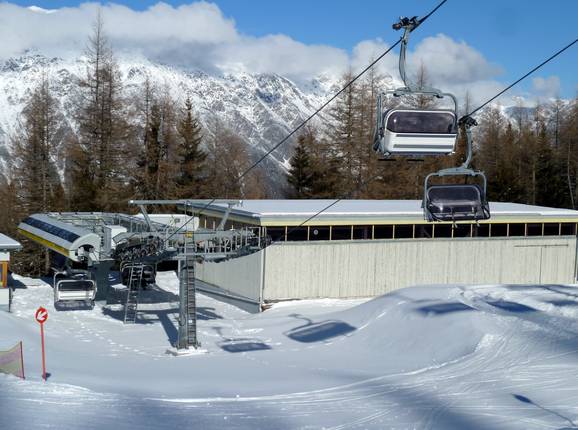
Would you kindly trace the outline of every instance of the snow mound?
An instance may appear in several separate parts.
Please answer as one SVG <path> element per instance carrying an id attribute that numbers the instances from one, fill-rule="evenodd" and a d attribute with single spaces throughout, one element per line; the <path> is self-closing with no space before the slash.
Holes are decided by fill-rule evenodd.
<path id="1" fill-rule="evenodd" d="M 575 383 L 578 342 L 578 288 L 574 286 L 425 286 L 408 288 L 370 300 L 324 300 L 281 303 L 257 316 L 199 295 L 199 338 L 206 353 L 175 357 L 165 352 L 176 339 L 178 279 L 171 273 L 160 273 L 157 286 L 143 293 L 137 325 L 124 326 L 120 319 L 122 305 L 98 305 L 93 311 L 79 310 L 56 312 L 51 306 L 51 287 L 20 278 L 21 287 L 17 290 L 13 314 L 0 313 L 0 347 L 24 340 L 28 381 L 0 375 L 0 428 L 31 428 L 45 422 L 58 429 L 75 429 L 80 421 L 86 429 L 173 428 L 195 422 L 199 428 L 278 429 L 346 428 L 489 429 L 571 428 L 578 420 L 578 388 Z M 39 304 L 49 309 L 47 336 L 48 384 L 40 381 L 38 328 L 31 315 Z"/>

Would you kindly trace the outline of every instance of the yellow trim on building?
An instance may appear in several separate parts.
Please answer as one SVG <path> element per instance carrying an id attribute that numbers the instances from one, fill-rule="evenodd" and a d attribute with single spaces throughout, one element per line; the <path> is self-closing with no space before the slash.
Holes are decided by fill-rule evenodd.
<path id="1" fill-rule="evenodd" d="M 70 252 L 66 249 L 34 234 L 19 228 L 18 231 L 21 234 L 32 240 L 65 256 L 68 257 L 70 256 Z"/>

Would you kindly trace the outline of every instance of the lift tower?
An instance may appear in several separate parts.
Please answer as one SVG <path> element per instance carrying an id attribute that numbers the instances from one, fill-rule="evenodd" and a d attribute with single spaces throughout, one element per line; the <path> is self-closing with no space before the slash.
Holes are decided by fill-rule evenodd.
<path id="1" fill-rule="evenodd" d="M 131 201 L 130 204 L 139 206 L 145 220 L 150 223 L 151 229 L 146 234 L 154 234 L 160 239 L 161 245 L 154 251 L 164 255 L 173 254 L 172 258 L 178 262 L 179 289 L 179 297 L 180 303 L 178 325 L 178 340 L 176 346 L 179 351 L 200 346 L 197 335 L 197 324 L 196 287 L 195 264 L 210 261 L 221 261 L 242 256 L 257 251 L 264 243 L 254 229 L 249 227 L 240 229 L 225 230 L 228 217 L 233 207 L 243 205 L 241 200 L 226 200 L 216 199 L 214 200 L 153 200 Z M 154 226 L 150 219 L 146 206 L 161 205 L 175 207 L 187 215 L 193 216 L 184 224 L 179 227 L 170 228 L 162 232 L 154 231 Z M 209 204 L 219 204 L 228 207 L 218 225 L 214 229 L 200 228 L 195 227 L 195 220 Z"/>

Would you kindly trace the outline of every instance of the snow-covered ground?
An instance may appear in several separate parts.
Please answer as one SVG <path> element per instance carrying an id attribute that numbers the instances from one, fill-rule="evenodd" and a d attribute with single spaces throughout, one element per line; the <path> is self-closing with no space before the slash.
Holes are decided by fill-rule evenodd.
<path id="1" fill-rule="evenodd" d="M 52 305 L 52 289 L 41 281 L 19 278 L 27 288 L 17 289 L 12 314 L 0 312 L 0 350 L 23 340 L 27 377 L 26 381 L 0 374 L 0 429 L 161 429 L 165 428 L 304 429 L 549 429 L 578 428 L 578 286 L 428 286 L 408 288 L 373 300 L 324 300 L 281 303 L 257 316 L 200 295 L 199 335 L 204 353 L 178 357 L 165 353 L 177 336 L 177 280 L 173 273 L 159 273 L 158 287 L 143 294 L 138 324 L 125 326 L 121 321 L 121 306 L 98 306 L 93 310 L 55 311 Z M 39 329 L 32 315 L 40 304 L 51 312 L 46 324 L 48 383 L 41 380 Z"/>

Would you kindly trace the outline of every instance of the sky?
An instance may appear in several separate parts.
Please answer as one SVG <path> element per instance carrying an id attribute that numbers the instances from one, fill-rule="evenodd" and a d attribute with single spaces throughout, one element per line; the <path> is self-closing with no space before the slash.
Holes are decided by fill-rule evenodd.
<path id="1" fill-rule="evenodd" d="M 267 0 L 215 0 L 211 2 L 171 1 L 160 3 L 153 1 L 117 0 L 103 5 L 105 28 L 115 48 L 141 54 L 167 64 L 218 72 L 236 71 L 280 73 L 296 80 L 306 80 L 320 74 L 339 74 L 348 69 L 357 70 L 396 41 L 401 34 L 392 30 L 391 25 L 399 16 L 424 15 L 437 4 L 438 0 L 360 0 L 356 1 L 330 0 L 293 0 L 286 2 Z M 468 90 L 479 98 L 496 92 L 578 37 L 574 20 L 578 13 L 578 1 L 563 0 L 535 1 L 508 0 L 476 2 L 450 0 L 412 35 L 410 63 L 414 69 L 423 62 L 433 85 L 459 93 Z M 0 58 L 17 55 L 18 51 L 32 47 L 50 55 L 62 55 L 62 51 L 81 51 L 97 6 L 72 0 L 58 1 L 35 1 L 0 2 Z M 568 51 L 532 76 L 509 94 L 543 99 L 559 96 L 566 98 L 575 97 L 578 92 L 578 43 Z M 386 57 L 380 65 L 382 71 L 397 76 L 397 54 Z M 50 14 L 34 12 L 24 8 L 32 5 L 58 11 Z"/>

